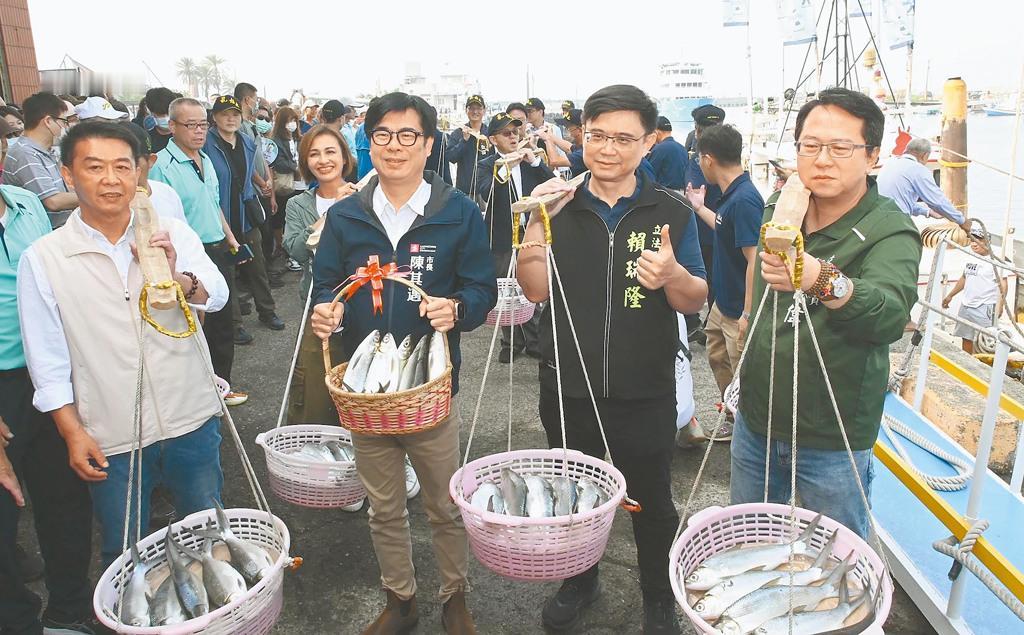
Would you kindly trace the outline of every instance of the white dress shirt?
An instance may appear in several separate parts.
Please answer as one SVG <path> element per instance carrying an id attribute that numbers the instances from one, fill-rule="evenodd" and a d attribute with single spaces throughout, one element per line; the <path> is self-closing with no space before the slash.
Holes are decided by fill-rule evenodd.
<path id="1" fill-rule="evenodd" d="M 71 361 L 58 305 L 45 270 L 35 253 L 33 245 L 23 252 L 19 265 L 17 280 L 18 307 L 27 364 L 36 390 L 33 399 L 33 405 L 42 412 L 52 411 L 74 401 L 71 379 Z M 201 281 L 209 296 L 204 305 L 192 305 L 194 309 L 210 312 L 219 310 L 225 306 L 228 299 L 228 288 L 222 275 L 207 255 L 198 236 L 187 224 L 172 221 L 164 224 L 170 233 L 177 256 L 176 267 L 178 271 L 190 271 Z M 127 286 L 128 271 L 133 257 L 130 246 L 135 240 L 133 225 L 129 223 L 126 233 L 113 245 L 103 234 L 86 224 L 80 217 L 80 210 L 76 208 L 67 222 L 80 224 L 103 252 L 110 257 L 119 272 L 122 285 Z"/>
<path id="2" fill-rule="evenodd" d="M 384 227 L 388 237 L 395 249 L 403 235 L 407 232 L 417 217 L 424 216 L 425 207 L 430 198 L 431 190 L 430 184 L 425 181 L 421 181 L 420 185 L 411 197 L 400 209 L 396 210 L 388 199 L 379 185 L 375 188 L 372 199 L 372 208 Z"/>
<path id="3" fill-rule="evenodd" d="M 183 204 L 180 197 L 172 187 L 162 182 L 150 180 L 148 183 L 152 192 L 150 198 L 159 216 L 164 217 L 176 218 L 186 224 L 189 224 L 184 213 Z"/>

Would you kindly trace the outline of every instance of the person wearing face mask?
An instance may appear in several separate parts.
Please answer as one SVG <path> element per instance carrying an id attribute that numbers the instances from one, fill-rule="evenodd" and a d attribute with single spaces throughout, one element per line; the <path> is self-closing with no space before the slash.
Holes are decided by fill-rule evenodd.
<path id="1" fill-rule="evenodd" d="M 289 198 L 307 190 L 307 185 L 298 170 L 298 148 L 300 140 L 299 117 L 295 110 L 289 107 L 282 107 L 277 111 L 271 137 L 277 148 L 276 157 L 270 164 L 273 174 L 274 192 L 279 209 L 284 209 Z M 275 253 L 283 248 L 283 221 L 278 228 L 273 222 L 275 242 Z M 290 271 L 301 271 L 301 265 L 290 257 L 285 264 Z"/>
<path id="2" fill-rule="evenodd" d="M 150 135 L 152 151 L 158 153 L 166 147 L 172 136 L 170 129 L 169 107 L 171 102 L 180 95 L 164 87 L 157 87 L 147 91 L 145 98 L 146 106 L 153 121 L 153 128 L 146 127 Z"/>
<path id="3" fill-rule="evenodd" d="M 46 209 L 54 228 L 62 226 L 73 209 L 78 206 L 78 197 L 65 184 L 52 148 L 59 144 L 72 124 L 71 119 L 74 113 L 64 100 L 49 92 L 39 92 L 27 98 L 23 103 L 26 126 L 24 133 L 10 145 L 4 162 L 3 173 L 5 184 L 14 185 L 29 190 L 38 196 Z"/>

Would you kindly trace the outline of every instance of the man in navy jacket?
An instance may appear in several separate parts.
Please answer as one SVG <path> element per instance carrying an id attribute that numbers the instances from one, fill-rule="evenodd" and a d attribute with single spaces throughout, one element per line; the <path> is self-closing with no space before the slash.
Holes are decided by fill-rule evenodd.
<path id="1" fill-rule="evenodd" d="M 483 121 L 486 107 L 481 95 L 471 95 L 466 102 L 467 123 L 449 134 L 446 152 L 447 160 L 456 165 L 456 187 L 465 194 L 475 195 L 476 186 L 480 179 L 487 178 L 487 175 L 481 175 L 477 168 L 479 161 L 493 153 L 493 149 L 485 136 L 486 132 Z"/>
<path id="2" fill-rule="evenodd" d="M 371 142 L 371 159 L 377 174 L 360 193 L 338 202 L 329 210 L 313 265 L 313 331 L 324 340 L 344 325 L 343 346 L 351 352 L 374 328 L 392 334 L 398 342 L 410 334 L 416 339 L 437 330 L 447 332 L 453 367 L 453 395 L 457 393 L 460 362 L 459 333 L 479 327 L 498 298 L 495 272 L 480 210 L 471 200 L 425 168 L 434 140 L 437 113 L 422 98 L 394 92 L 371 102 L 364 124 Z M 441 581 L 442 623 L 447 633 L 476 633 L 465 602 L 468 567 L 467 539 L 458 509 L 449 498 L 448 483 L 459 465 L 459 417 L 457 404 L 453 403 L 449 419 L 430 431 L 394 436 L 353 434 L 357 470 L 370 499 L 369 525 L 388 605 L 365 633 L 407 632 L 417 621 L 416 588 L 406 503 L 404 458 L 407 453 L 421 482 L 424 506 L 430 521 Z M 375 312 L 370 288 L 358 291 L 350 300 L 331 309 L 334 289 L 373 256 L 383 264 L 394 262 L 410 271 L 410 276 L 430 297 L 429 301 L 392 281 L 383 281 L 383 312 Z"/>

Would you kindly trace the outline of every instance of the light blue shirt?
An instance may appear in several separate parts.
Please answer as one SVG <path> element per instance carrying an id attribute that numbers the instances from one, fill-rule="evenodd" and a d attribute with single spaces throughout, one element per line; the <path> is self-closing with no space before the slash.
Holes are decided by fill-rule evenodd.
<path id="1" fill-rule="evenodd" d="M 356 132 L 351 123 L 347 123 L 341 128 L 341 132 L 347 143 L 350 151 L 355 155 L 356 149 Z"/>
<path id="2" fill-rule="evenodd" d="M 893 199 L 901 210 L 912 216 L 928 216 L 932 209 L 955 223 L 962 224 L 965 219 L 963 214 L 954 207 L 934 181 L 930 170 L 911 155 L 906 154 L 891 157 L 883 166 L 877 178 L 877 186 L 880 195 Z"/>
<path id="3" fill-rule="evenodd" d="M 11 185 L 0 185 L 0 191 L 6 210 L 3 220 L 4 229 L 0 247 L 0 370 L 10 370 L 26 367 L 18 313 L 16 283 L 17 272 L 22 253 L 35 241 L 51 232 L 51 225 L 46 211 L 39 199 L 33 192 Z"/>
<path id="4" fill-rule="evenodd" d="M 225 238 L 222 221 L 218 178 L 214 167 L 209 157 L 202 150 L 198 151 L 202 161 L 201 176 L 199 167 L 171 139 L 166 148 L 157 154 L 157 160 L 149 174 L 149 179 L 159 181 L 170 185 L 180 197 L 189 226 L 197 233 L 204 244 L 218 243 Z"/>

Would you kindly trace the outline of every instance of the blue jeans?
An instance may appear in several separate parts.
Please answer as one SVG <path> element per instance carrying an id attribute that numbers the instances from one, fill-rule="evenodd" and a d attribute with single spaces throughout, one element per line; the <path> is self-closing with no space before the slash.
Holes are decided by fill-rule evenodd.
<path id="1" fill-rule="evenodd" d="M 221 435 L 219 431 L 220 418 L 214 417 L 195 430 L 182 436 L 157 442 L 142 449 L 142 461 L 141 517 L 144 523 L 141 534 L 144 538 L 148 533 L 150 496 L 154 487 L 161 485 L 170 491 L 178 518 L 213 506 L 215 500 L 219 505 L 223 479 L 220 462 Z M 107 479 L 90 484 L 94 514 L 100 526 L 101 538 L 101 564 L 104 569 L 122 553 L 126 498 L 132 485 L 129 481 L 129 464 L 131 452 L 108 456 Z M 134 542 L 136 521 L 136 502 L 133 496 L 129 528 L 129 540 Z"/>
<path id="2" fill-rule="evenodd" d="M 798 504 L 836 520 L 864 538 L 868 539 L 870 524 L 869 517 L 859 493 L 846 450 L 827 450 L 798 446 L 796 480 Z M 731 465 L 730 496 L 732 504 L 764 502 L 764 491 L 766 437 L 749 429 L 741 414 L 737 412 L 731 445 Z M 770 444 L 770 467 L 768 477 L 768 502 L 787 504 L 790 498 L 791 460 L 791 443 L 773 440 Z M 874 472 L 871 450 L 853 451 L 854 460 L 869 503 Z"/>

